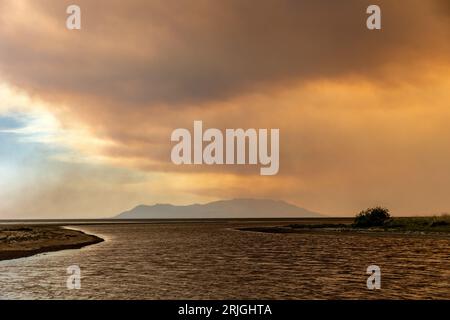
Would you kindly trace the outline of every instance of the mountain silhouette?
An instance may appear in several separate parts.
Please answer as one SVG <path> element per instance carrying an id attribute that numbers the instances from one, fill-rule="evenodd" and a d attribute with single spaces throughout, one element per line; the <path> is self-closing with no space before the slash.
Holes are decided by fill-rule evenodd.
<path id="1" fill-rule="evenodd" d="M 149 206 L 145 205 L 140 205 L 115 217 L 118 219 L 156 219 L 211 218 L 283 218 L 312 217 L 319 217 L 323 215 L 291 204 L 284 201 L 265 199 L 234 199 L 232 200 L 223 200 L 212 202 L 205 204 L 195 204 L 182 206 L 178 206 L 169 204 L 158 204 Z"/>

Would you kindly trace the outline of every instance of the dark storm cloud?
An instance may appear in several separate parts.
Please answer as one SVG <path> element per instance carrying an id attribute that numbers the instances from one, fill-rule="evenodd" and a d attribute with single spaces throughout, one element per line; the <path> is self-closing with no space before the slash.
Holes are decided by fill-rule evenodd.
<path id="1" fill-rule="evenodd" d="M 28 23 L 14 24 L 7 12 L 10 6 L 3 4 L 0 57 L 0 69 L 7 80 L 40 95 L 76 95 L 99 99 L 128 106 L 177 105 L 188 103 L 200 103 L 228 98 L 274 86 L 282 86 L 294 81 L 349 75 L 361 75 L 367 77 L 390 77 L 380 71 L 384 64 L 407 60 L 412 63 L 426 52 L 436 55 L 448 53 L 448 46 L 442 43 L 448 34 L 448 17 L 439 14 L 439 3 L 419 1 L 377 1 L 383 11 L 383 31 L 368 31 L 365 26 L 366 8 L 371 2 L 358 0 L 336 1 L 301 1 L 279 0 L 245 1 L 238 0 L 224 1 L 90 1 L 82 0 L 77 2 L 82 10 L 83 23 L 81 32 L 65 30 L 65 11 L 68 1 L 32 1 L 22 14 L 29 16 Z M 445 51 L 433 52 L 435 46 L 446 47 Z"/>

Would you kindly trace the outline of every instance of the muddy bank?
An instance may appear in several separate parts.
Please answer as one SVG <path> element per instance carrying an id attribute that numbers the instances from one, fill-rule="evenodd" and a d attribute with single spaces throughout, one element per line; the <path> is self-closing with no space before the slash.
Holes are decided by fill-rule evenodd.
<path id="1" fill-rule="evenodd" d="M 78 249 L 88 245 L 94 244 L 105 241 L 97 236 L 87 234 L 81 231 L 67 229 L 56 226 L 29 226 L 9 225 L 7 226 L 0 226 L 0 260 L 5 260 L 31 256 L 40 253 L 56 251 L 68 249 Z"/>
<path id="2" fill-rule="evenodd" d="M 380 236 L 412 237 L 431 237 L 450 238 L 450 233 L 448 232 L 413 231 L 403 230 L 397 230 L 376 228 L 366 229 L 359 229 L 348 227 L 322 227 L 314 226 L 297 228 L 299 227 L 281 226 L 268 226 L 266 227 L 263 226 L 259 227 L 249 227 L 237 228 L 237 230 L 247 232 L 256 232 L 280 234 L 303 234 L 307 233 L 316 234 L 329 234 L 352 235 L 361 234 L 359 235 Z"/>

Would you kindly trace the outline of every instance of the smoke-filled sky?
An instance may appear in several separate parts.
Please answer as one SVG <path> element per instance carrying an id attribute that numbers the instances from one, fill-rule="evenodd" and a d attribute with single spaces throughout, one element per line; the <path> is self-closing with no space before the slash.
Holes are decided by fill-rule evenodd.
<path id="1" fill-rule="evenodd" d="M 363 0 L 328 1 L 272 0 L 245 1 L 175 0 L 124 1 L 114 0 L 0 0 L 0 218 L 39 218 L 108 217 L 139 204 L 167 203 L 186 204 L 239 197 L 280 199 L 329 215 L 352 215 L 369 206 L 380 205 L 389 207 L 394 215 L 436 214 L 450 211 L 450 8 L 448 0 L 367 1 Z M 280 170 L 277 176 L 259 176 L 259 166 L 174 166 L 170 159 L 170 133 L 177 128 L 192 128 L 194 120 L 202 120 L 205 128 L 280 128 Z M 66 30 L 67 6 L 75 3 L 82 8 L 82 30 Z M 382 30 L 368 30 L 366 8 L 377 3 L 382 9 Z"/>

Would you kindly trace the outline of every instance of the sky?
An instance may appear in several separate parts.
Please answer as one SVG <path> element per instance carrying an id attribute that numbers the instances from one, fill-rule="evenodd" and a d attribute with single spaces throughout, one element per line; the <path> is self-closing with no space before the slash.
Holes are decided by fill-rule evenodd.
<path id="1" fill-rule="evenodd" d="M 450 6 L 447 0 L 366 1 L 362 0 L 326 1 L 272 0 L 246 1 L 170 0 L 130 1 L 108 0 L 0 0 L 0 218 L 101 218 L 113 216 L 137 205 L 162 203 L 187 204 L 242 197 L 279 199 L 331 216 L 353 215 L 368 207 L 379 205 L 389 207 L 393 215 L 428 215 L 450 212 L 450 125 Z M 202 120 L 205 128 L 280 128 L 280 170 L 276 176 L 261 176 L 256 166 L 176 166 L 170 161 L 171 132 L 177 128 L 192 129 L 194 120 Z M 82 10 L 82 30 L 66 30 L 66 7 L 76 3 Z M 379 4 L 382 14 L 382 30 L 368 30 L 366 8 L 371 4 Z"/>

